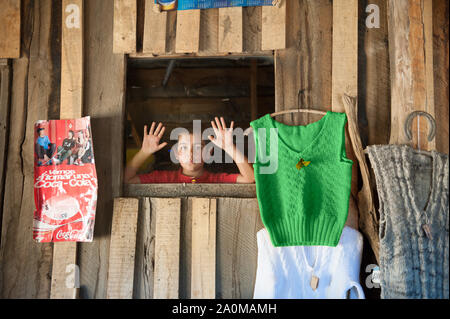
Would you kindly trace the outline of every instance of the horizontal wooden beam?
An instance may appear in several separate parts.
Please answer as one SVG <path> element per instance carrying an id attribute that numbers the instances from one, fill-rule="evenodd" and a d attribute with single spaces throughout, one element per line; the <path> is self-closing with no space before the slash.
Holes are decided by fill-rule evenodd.
<path id="1" fill-rule="evenodd" d="M 197 196 L 220 197 L 253 198 L 256 198 L 256 191 L 255 184 L 211 184 L 207 183 L 197 184 L 174 184 L 163 183 L 159 184 L 124 184 L 124 196 L 131 197 L 174 197 Z"/>

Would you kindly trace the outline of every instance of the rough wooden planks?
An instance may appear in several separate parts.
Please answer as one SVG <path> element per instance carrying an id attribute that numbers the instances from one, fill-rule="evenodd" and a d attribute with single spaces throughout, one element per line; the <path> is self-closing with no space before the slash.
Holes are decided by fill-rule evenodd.
<path id="1" fill-rule="evenodd" d="M 156 215 L 155 238 L 155 258 L 154 281 L 154 299 L 177 299 L 179 296 L 179 275 L 180 253 L 180 222 L 181 198 L 151 198 L 151 204 Z"/>
<path id="2" fill-rule="evenodd" d="M 219 52 L 243 52 L 243 24 L 242 7 L 228 7 L 226 8 L 219 8 L 219 15 L 218 48 Z"/>
<path id="3" fill-rule="evenodd" d="M 230 299 L 234 298 L 243 299 L 252 299 L 256 275 L 257 261 L 257 240 L 256 233 L 264 227 L 261 221 L 257 199 L 253 198 L 244 199 L 238 198 L 217 198 L 217 268 L 216 277 L 217 287 L 216 298 Z"/>
<path id="4" fill-rule="evenodd" d="M 60 74 L 59 63 L 60 46 L 50 46 L 58 37 L 58 26 L 60 22 L 61 2 L 24 1 L 23 5 L 22 38 L 22 57 L 12 60 L 12 70 L 13 76 L 11 88 L 10 124 L 7 157 L 7 167 L 5 183 L 0 254 L 0 298 L 49 298 L 51 281 L 52 244 L 33 242 L 31 233 L 33 221 L 30 217 L 34 209 L 33 190 L 34 181 L 33 172 L 34 123 L 38 120 L 59 117 L 59 78 Z"/>
<path id="5" fill-rule="evenodd" d="M 389 43 L 391 67 L 391 129 L 390 144 L 397 144 L 411 143 L 415 147 L 423 149 L 435 149 L 435 141 L 427 142 L 428 127 L 427 122 L 424 118 L 415 119 L 412 126 L 413 141 L 409 142 L 404 132 L 404 124 L 407 116 L 412 112 L 418 110 L 425 111 L 434 116 L 434 103 L 432 65 L 433 54 L 432 49 L 432 23 L 431 19 L 432 5 L 432 0 L 388 0 L 388 17 Z"/>
<path id="6" fill-rule="evenodd" d="M 133 293 L 134 271 L 137 225 L 138 207 L 139 203 L 138 199 L 132 198 L 116 198 L 114 201 L 114 211 L 112 224 L 110 250 L 107 285 L 107 298 L 112 299 L 131 299 Z"/>
<path id="7" fill-rule="evenodd" d="M 8 138 L 9 124 L 10 102 L 11 73 L 10 66 L 8 59 L 0 59 L 0 236 L 1 234 L 1 222 L 3 209 L 2 205 L 3 201 L 4 189 L 5 185 L 4 185 L 6 173 L 6 155 Z"/>
<path id="8" fill-rule="evenodd" d="M 286 25 L 290 26 L 286 29 L 286 50 L 275 50 L 274 58 L 275 70 L 275 110 L 278 111 L 300 107 L 327 110 L 331 110 L 331 76 L 332 17 L 333 7 L 329 0 L 307 0 L 303 1 L 286 1 Z M 278 117 L 279 121 L 288 124 L 305 124 L 318 119 L 317 115 L 297 114 L 290 114 Z"/>
<path id="9" fill-rule="evenodd" d="M 137 4 L 136 0 L 114 0 L 114 21 L 113 38 L 114 36 L 113 45 L 113 53 L 128 53 L 136 51 L 136 38 L 137 16 Z"/>
<path id="10" fill-rule="evenodd" d="M 121 196 L 122 183 L 121 179 L 123 160 L 123 138 L 111 139 L 112 136 L 123 136 L 126 63 L 124 54 L 113 54 L 113 15 L 114 5 L 113 1 L 95 0 L 85 1 L 85 49 L 84 114 L 91 116 L 93 143 L 95 149 L 96 167 L 99 182 L 96 219 L 93 243 L 79 243 L 78 262 L 80 266 L 80 298 L 106 298 L 106 288 L 113 203 L 113 198 Z M 98 18 L 98 12 L 102 12 L 102 19 Z"/>
<path id="11" fill-rule="evenodd" d="M 153 0 L 146 0 L 145 5 L 144 33 L 143 38 L 143 52 L 157 54 L 164 53 L 166 49 L 166 34 L 167 12 L 163 11 L 159 12 L 154 10 L 156 5 Z"/>
<path id="12" fill-rule="evenodd" d="M 191 259 L 191 298 L 196 299 L 215 298 L 216 256 L 216 199 L 204 198 L 192 198 L 192 236 Z"/>
<path id="13" fill-rule="evenodd" d="M 282 1 L 279 7 L 277 6 L 262 6 L 262 50 L 267 50 L 284 49 L 286 45 L 286 1 Z"/>
<path id="14" fill-rule="evenodd" d="M 0 17 L 1 34 L 0 41 L 0 58 L 16 58 L 20 57 L 20 41 L 21 19 L 21 0 L 5 0 L 1 2 Z"/>
<path id="15" fill-rule="evenodd" d="M 193 10 L 187 10 L 177 11 L 176 24 L 176 36 L 175 51 L 178 53 L 187 53 L 198 52 L 199 48 L 200 30 L 200 9 Z"/>

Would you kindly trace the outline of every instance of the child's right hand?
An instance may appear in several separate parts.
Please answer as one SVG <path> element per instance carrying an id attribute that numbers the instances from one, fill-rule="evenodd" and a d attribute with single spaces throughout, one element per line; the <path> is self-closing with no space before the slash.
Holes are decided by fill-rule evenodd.
<path id="1" fill-rule="evenodd" d="M 150 155 L 158 151 L 167 145 L 167 142 L 159 143 L 164 133 L 165 129 L 161 122 L 158 125 L 155 130 L 156 123 L 152 122 L 149 133 L 147 135 L 147 125 L 144 126 L 144 132 L 142 145 L 141 150 L 145 155 Z"/>

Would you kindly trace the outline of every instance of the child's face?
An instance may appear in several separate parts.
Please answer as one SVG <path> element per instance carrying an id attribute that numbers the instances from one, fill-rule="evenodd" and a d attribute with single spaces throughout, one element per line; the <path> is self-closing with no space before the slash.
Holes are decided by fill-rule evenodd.
<path id="1" fill-rule="evenodd" d="M 45 131 L 43 128 L 41 131 L 40 129 L 39 135 L 40 137 L 44 137 L 45 135 Z"/>
<path id="2" fill-rule="evenodd" d="M 195 138 L 193 134 L 180 134 L 178 140 L 177 154 L 177 158 L 183 168 L 190 170 L 195 170 L 203 167 L 203 162 L 202 155 L 203 145 L 202 141 L 199 136 L 195 136 Z"/>

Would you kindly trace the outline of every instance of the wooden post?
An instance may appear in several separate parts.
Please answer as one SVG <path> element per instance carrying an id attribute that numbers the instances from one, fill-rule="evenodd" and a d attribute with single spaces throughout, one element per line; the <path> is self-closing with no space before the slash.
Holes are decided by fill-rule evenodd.
<path id="1" fill-rule="evenodd" d="M 427 137 L 429 128 L 426 119 L 420 117 L 415 119 L 412 126 L 413 141 L 408 141 L 404 131 L 404 125 L 406 118 L 411 112 L 420 110 L 435 115 L 434 104 L 433 53 L 432 22 L 432 0 L 388 0 L 388 17 L 389 43 L 391 67 L 391 129 L 390 144 L 411 144 L 414 148 L 428 149 L 435 149 L 435 140 L 428 142 Z"/>
<path id="2" fill-rule="evenodd" d="M 107 284 L 107 290 L 106 294 L 108 299 L 131 299 L 133 295 L 134 272 L 136 243 L 137 221 L 139 204 L 139 200 L 135 198 L 116 198 L 114 201 L 114 209 L 111 234 L 110 251 Z"/>
<path id="3" fill-rule="evenodd" d="M 215 298 L 216 256 L 216 199 L 204 198 L 192 198 L 192 226 L 191 271 L 191 298 L 196 299 L 211 298 Z"/>
<path id="4" fill-rule="evenodd" d="M 83 0 L 64 0 L 62 3 L 62 32 L 61 74 L 60 119 L 69 119 L 82 117 L 83 92 Z M 68 273 L 68 266 L 76 267 L 77 242 L 54 243 L 53 258 L 51 289 L 51 293 L 50 297 L 55 299 L 76 298 L 77 294 L 77 286 L 67 286 L 67 279 L 70 273 L 70 268 Z M 70 276 L 79 276 L 78 271 Z"/>
<path id="5" fill-rule="evenodd" d="M 155 247 L 154 291 L 154 299 L 175 299 L 179 297 L 179 276 L 180 254 L 180 224 L 181 202 L 181 198 L 152 198 L 151 202 L 156 214 Z"/>
<path id="6" fill-rule="evenodd" d="M 0 43 L 0 59 L 5 58 L 20 58 L 20 46 L 21 6 L 20 7 L 21 1 L 19 0 L 3 0 L 0 5 L 0 26 L 1 30 Z"/>

